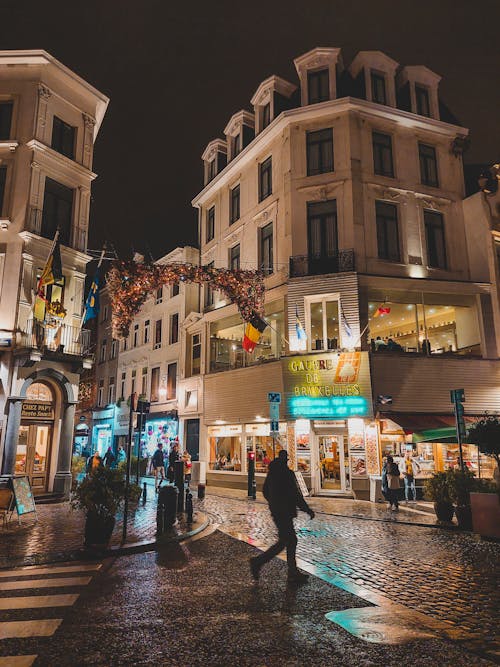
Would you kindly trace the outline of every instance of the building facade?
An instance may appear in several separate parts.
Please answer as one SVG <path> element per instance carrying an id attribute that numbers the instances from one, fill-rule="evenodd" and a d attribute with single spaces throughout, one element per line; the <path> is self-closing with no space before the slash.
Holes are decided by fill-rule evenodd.
<path id="1" fill-rule="evenodd" d="M 464 387 L 468 416 L 500 408 L 497 299 L 482 257 L 471 245 L 472 232 L 464 217 L 462 149 L 469 131 L 458 124 L 439 100 L 439 76 L 423 66 L 402 66 L 379 51 L 361 51 L 347 67 L 338 48 L 317 48 L 296 59 L 297 84 L 273 75 L 264 81 L 250 100 L 254 110 L 234 113 L 225 129 L 225 138 L 211 141 L 203 153 L 205 186 L 192 202 L 199 212 L 202 265 L 262 270 L 266 277 L 265 318 L 269 325 L 252 356 L 242 349 L 243 325 L 235 306 L 208 287 L 203 290 L 202 315 L 186 325 L 184 382 L 196 384 L 202 404 L 199 454 L 208 466 L 208 483 L 244 485 L 248 454 L 255 456 L 259 483 L 278 447 L 287 447 L 292 461 L 315 492 L 353 492 L 360 497 L 368 497 L 370 476 L 380 474 L 383 455 L 403 456 L 408 449 L 420 463 L 423 477 L 443 467 L 456 465 L 457 445 L 452 442 L 453 419 L 449 389 Z M 279 432 L 270 438 L 268 392 L 282 392 Z M 490 472 L 472 448 L 466 455 L 469 468 Z"/>
<path id="2" fill-rule="evenodd" d="M 1 473 L 6 476 L 17 474 L 28 475 L 35 494 L 51 492 L 67 496 L 71 483 L 71 457 L 79 378 L 83 369 L 92 363 L 88 332 L 82 329 L 82 307 L 86 264 L 91 258 L 86 254 L 91 186 L 96 174 L 92 171 L 93 147 L 108 104 L 108 98 L 44 51 L 0 51 L 0 338 L 2 347 L 0 363 L 2 430 L 0 444 Z M 42 313 L 34 320 L 34 307 L 37 282 L 46 264 L 57 229 L 60 239 L 63 279 L 48 286 Z"/>

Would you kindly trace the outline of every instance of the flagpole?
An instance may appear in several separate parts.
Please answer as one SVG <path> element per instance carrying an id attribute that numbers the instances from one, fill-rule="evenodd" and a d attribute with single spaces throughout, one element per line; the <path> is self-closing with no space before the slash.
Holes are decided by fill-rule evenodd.
<path id="1" fill-rule="evenodd" d="M 104 243 L 101 252 L 96 269 L 96 274 L 103 262 L 106 250 L 106 243 Z M 80 324 L 80 330 L 81 332 L 87 311 L 87 309 L 85 305 Z"/>
<path id="2" fill-rule="evenodd" d="M 49 253 L 48 253 L 46 261 L 44 266 L 46 266 L 51 256 L 55 249 L 56 244 L 58 240 L 60 232 L 59 227 L 56 230 Z M 39 290 L 40 281 L 42 276 L 41 276 L 37 283 L 36 292 L 33 301 L 32 305 L 32 309 L 35 309 L 36 300 Z M 43 276 L 43 270 L 42 273 Z"/>
<path id="3" fill-rule="evenodd" d="M 367 325 L 365 327 L 359 335 L 354 344 L 353 347 L 355 347 L 358 345 L 366 331 L 367 331 L 370 325 L 371 320 L 375 317 L 374 316 L 370 316 L 372 317 L 369 317 Z M 382 307 L 386 302 L 385 300 L 384 302 L 379 305 L 376 312 L 378 312 L 378 309 Z"/>

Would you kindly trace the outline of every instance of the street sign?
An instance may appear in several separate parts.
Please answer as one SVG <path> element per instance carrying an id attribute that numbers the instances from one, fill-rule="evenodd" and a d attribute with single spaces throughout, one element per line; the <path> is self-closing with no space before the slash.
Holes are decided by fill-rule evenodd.
<path id="1" fill-rule="evenodd" d="M 277 403 L 277 404 L 281 403 L 281 393 L 279 392 L 269 392 L 268 395 L 268 402 L 271 403 Z"/>
<path id="2" fill-rule="evenodd" d="M 270 431 L 271 435 L 280 433 L 279 432 L 279 421 L 271 421 L 270 427 Z"/>
<path id="3" fill-rule="evenodd" d="M 459 459 L 462 472 L 466 471 L 465 470 L 463 458 L 462 441 L 466 439 L 467 435 L 464 416 L 464 407 L 462 403 L 465 402 L 465 393 L 463 388 L 459 389 L 450 390 L 450 395 L 451 401 L 454 406 L 456 425 L 457 437 L 459 448 Z"/>
<path id="4" fill-rule="evenodd" d="M 279 403 L 270 403 L 269 406 L 270 421 L 279 421 Z"/>

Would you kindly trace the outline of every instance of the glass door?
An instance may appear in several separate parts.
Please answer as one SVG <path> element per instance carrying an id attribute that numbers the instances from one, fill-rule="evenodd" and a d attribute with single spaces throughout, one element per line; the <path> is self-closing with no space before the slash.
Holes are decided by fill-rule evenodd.
<path id="1" fill-rule="evenodd" d="M 28 475 L 30 479 L 30 483 L 34 493 L 43 493 L 47 490 L 49 465 L 50 445 L 52 430 L 52 426 L 47 424 L 32 424 L 28 425 L 20 425 L 15 465 L 15 473 L 21 475 Z"/>
<path id="2" fill-rule="evenodd" d="M 321 489 L 327 491 L 345 491 L 350 490 L 350 477 L 349 460 L 347 446 L 347 439 L 342 435 L 321 435 L 318 437 L 319 447 L 319 462 L 321 482 Z"/>

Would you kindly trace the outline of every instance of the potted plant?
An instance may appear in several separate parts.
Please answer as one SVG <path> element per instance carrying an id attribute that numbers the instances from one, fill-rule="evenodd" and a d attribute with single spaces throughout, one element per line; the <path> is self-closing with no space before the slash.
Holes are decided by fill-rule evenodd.
<path id="1" fill-rule="evenodd" d="M 84 456 L 74 455 L 72 458 L 71 468 L 72 478 L 72 489 L 74 489 L 80 477 L 84 474 L 86 470 L 87 460 Z"/>
<path id="2" fill-rule="evenodd" d="M 125 499 L 125 482 L 122 473 L 115 469 L 100 467 L 93 471 L 77 485 L 72 495 L 71 504 L 73 508 L 82 510 L 86 513 L 85 532 L 85 547 L 104 548 L 108 545 L 115 525 L 115 515 Z"/>
<path id="3" fill-rule="evenodd" d="M 451 500 L 455 505 L 455 513 L 459 527 L 466 530 L 472 530 L 472 517 L 470 501 L 470 492 L 475 489 L 477 480 L 475 478 L 473 473 L 467 469 L 463 470 L 451 469 L 446 472 L 447 481 L 449 486 L 449 496 Z"/>
<path id="4" fill-rule="evenodd" d="M 452 520 L 454 509 L 449 493 L 448 479 L 445 473 L 439 472 L 433 474 L 431 478 L 425 480 L 424 487 L 424 493 L 425 497 L 434 502 L 434 507 L 437 518 L 441 521 L 448 522 Z"/>
<path id="5" fill-rule="evenodd" d="M 496 539 L 500 539 L 500 486 L 492 480 L 481 480 L 481 485 L 470 494 L 473 530 L 482 536 Z M 468 432 L 468 442 L 477 445 L 480 452 L 494 459 L 497 465 L 496 472 L 497 476 L 500 469 L 500 417 L 486 414 L 474 423 Z"/>

